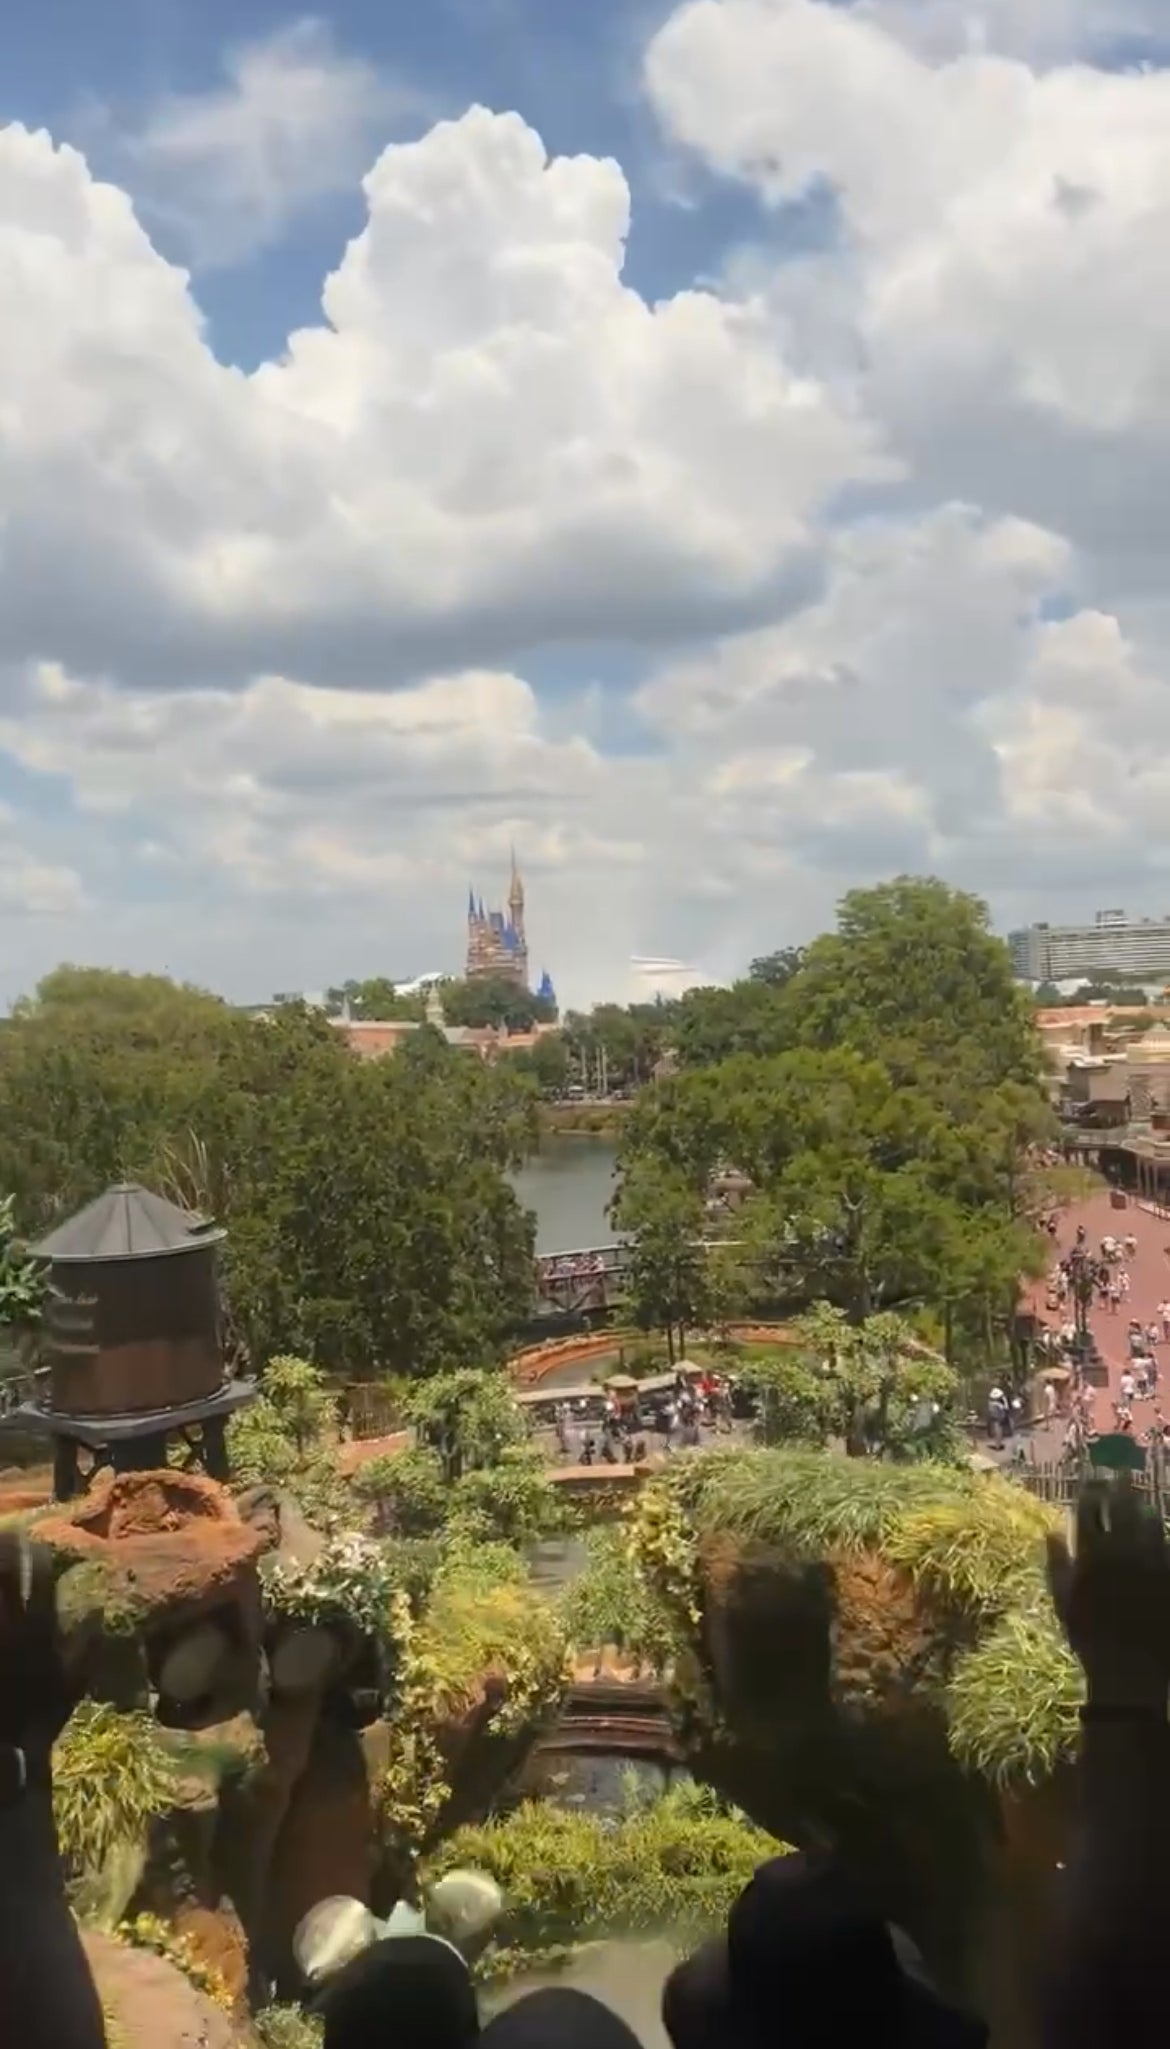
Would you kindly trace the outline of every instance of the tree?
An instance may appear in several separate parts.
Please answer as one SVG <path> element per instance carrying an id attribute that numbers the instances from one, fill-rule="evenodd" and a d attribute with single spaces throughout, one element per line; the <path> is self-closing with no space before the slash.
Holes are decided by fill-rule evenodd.
<path id="1" fill-rule="evenodd" d="M 749 970 L 749 979 L 776 988 L 783 988 L 802 967 L 806 957 L 806 950 L 802 947 L 787 947 L 752 960 Z"/>
<path id="2" fill-rule="evenodd" d="M 764 1055 L 779 1052 L 793 1041 L 783 1004 L 783 989 L 760 977 L 737 982 L 730 988 L 697 988 L 679 1000 L 673 1031 L 673 1043 L 683 1068 L 714 1065 L 741 1053 Z"/>
<path id="3" fill-rule="evenodd" d="M 710 1317 L 711 1301 L 703 1236 L 704 1215 L 702 1202 L 681 1175 L 648 1163 L 636 1162 L 623 1176 L 611 1210 L 615 1225 L 628 1241 L 627 1287 L 637 1321 L 643 1327 L 664 1331 L 670 1360 L 685 1353 L 686 1329 L 704 1325 Z"/>
<path id="4" fill-rule="evenodd" d="M 825 1298 L 859 1325 L 878 1310 L 898 1308 L 937 1317 L 949 1359 L 970 1364 L 997 1355 L 1003 1371 L 1020 1275 L 1032 1271 L 1037 1255 L 1024 1168 L 1028 1148 L 1052 1129 L 1032 1009 L 1012 981 L 1006 949 L 989 934 L 984 907 L 936 883 L 903 880 L 845 898 L 836 932 L 813 943 L 799 967 L 778 988 L 761 979 L 720 992 L 696 992 L 708 1027 L 706 1043 L 692 1041 L 681 1072 L 642 1092 L 624 1129 L 621 1166 L 627 1175 L 640 1163 L 678 1179 L 703 1203 L 716 1176 L 730 1165 L 746 1175 L 752 1193 L 730 1227 L 748 1291 L 759 1304 L 793 1306 Z"/>
<path id="5" fill-rule="evenodd" d="M 889 883 L 848 893 L 839 906 L 836 932 L 816 939 L 784 994 L 794 1044 L 822 1049 L 843 1045 L 884 1062 L 896 1079 L 934 1087 L 951 1105 L 966 1099 L 969 1111 L 980 1092 L 1010 1081 L 1035 1089 L 1043 1070 L 1043 1053 L 1035 1030 L 1033 1006 L 1013 977 L 1007 946 L 991 934 L 985 904 L 936 880 L 901 877 Z"/>
<path id="6" fill-rule="evenodd" d="M 529 1077 L 541 1096 L 554 1099 L 563 1095 L 570 1077 L 569 1055 L 563 1036 L 558 1032 L 542 1035 L 531 1048 L 505 1052 L 504 1059 L 516 1073 Z"/>
<path id="7" fill-rule="evenodd" d="M 325 1016 L 296 1004 L 262 1020 L 241 1016 L 209 997 L 148 977 L 109 977 L 70 970 L 65 988 L 53 977 L 0 1035 L 0 1186 L 12 1186 L 20 1229 L 30 1236 L 119 1178 L 140 1179 L 219 1219 L 227 1228 L 223 1269 L 236 1350 L 257 1365 L 277 1353 L 305 1354 L 336 1374 L 417 1373 L 494 1356 L 531 1297 L 532 1225 L 504 1175 L 535 1135 L 532 1090 L 420 1031 L 432 1044 L 390 1061 L 358 1061 Z"/>
<path id="8" fill-rule="evenodd" d="M 475 1028 L 495 1027 L 510 1033 L 528 1033 L 537 1022 L 556 1023 L 556 1009 L 554 1003 L 505 978 L 477 977 L 464 980 L 449 980 L 440 985 L 444 1015 L 450 1024 Z"/>
<path id="9" fill-rule="evenodd" d="M 827 1436 L 840 1439 L 851 1456 L 905 1450 L 917 1438 L 933 1434 L 936 1410 L 954 1397 L 957 1380 L 946 1364 L 918 1343 L 910 1326 L 896 1314 L 876 1314 L 857 1326 L 826 1302 L 816 1305 L 797 1325 L 825 1391 L 824 1416 Z"/>
<path id="10" fill-rule="evenodd" d="M 362 980 L 349 980 L 339 987 L 332 987 L 325 994 L 326 1013 L 333 1017 L 341 1016 L 347 1009 L 352 1017 L 363 1020 L 422 1020 L 425 1008 L 425 996 L 420 992 L 400 993 L 392 981 L 382 975 Z"/>
<path id="11" fill-rule="evenodd" d="M 413 1390 L 407 1405 L 408 1420 L 414 1425 L 420 1444 L 434 1451 L 441 1459 L 449 1483 L 461 1479 L 465 1473 L 493 1465 L 507 1447 L 519 1445 L 524 1439 L 524 1424 L 505 1373 L 465 1369 L 438 1374 Z"/>

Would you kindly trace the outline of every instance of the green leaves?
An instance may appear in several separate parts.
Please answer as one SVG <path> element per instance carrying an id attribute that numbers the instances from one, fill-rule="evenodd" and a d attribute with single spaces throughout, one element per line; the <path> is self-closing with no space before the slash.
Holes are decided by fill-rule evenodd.
<path id="1" fill-rule="evenodd" d="M 708 1321 L 713 1307 L 707 1254 L 702 1241 L 705 1221 L 703 1204 L 682 1173 L 636 1160 L 623 1174 L 613 1211 L 615 1225 L 627 1239 L 629 1247 L 626 1284 L 636 1318 L 643 1327 L 665 1330 L 670 1339 Z"/>
<path id="2" fill-rule="evenodd" d="M 1012 981 L 1007 949 L 989 933 L 984 906 L 934 880 L 900 879 L 844 898 L 836 931 L 817 940 L 801 957 L 766 956 L 731 990 L 699 992 L 679 1006 L 676 1031 L 683 1072 L 644 1092 L 626 1125 L 621 1171 L 643 1214 L 653 1213 L 654 1197 L 640 1192 L 656 1176 L 677 1203 L 683 1185 L 701 1202 L 721 1167 L 734 1166 L 750 1180 L 752 1193 L 726 1230 L 738 1244 L 746 1300 L 771 1310 L 824 1298 L 858 1324 L 884 1309 L 936 1313 L 952 1362 L 1002 1371 L 1019 1279 L 1037 1257 L 1024 1156 L 1050 1125 L 1032 1013 Z"/>
<path id="3" fill-rule="evenodd" d="M 229 1231 L 223 1257 L 232 1352 L 256 1363 L 278 1353 L 310 1354 L 333 1373 L 356 1377 L 380 1371 L 412 1374 L 492 1356 L 531 1287 L 531 1226 L 502 1172 L 530 1143 L 535 1114 L 531 1093 L 515 1075 L 492 1071 L 428 1033 L 423 1047 L 382 1062 L 357 1059 L 327 1017 L 291 1003 L 262 1020 L 240 1015 L 212 996 L 155 978 L 64 968 L 46 980 L 0 1035 L 0 1186 L 13 1189 L 16 1221 L 30 1235 L 121 1177 L 139 1178 L 217 1217 Z"/>

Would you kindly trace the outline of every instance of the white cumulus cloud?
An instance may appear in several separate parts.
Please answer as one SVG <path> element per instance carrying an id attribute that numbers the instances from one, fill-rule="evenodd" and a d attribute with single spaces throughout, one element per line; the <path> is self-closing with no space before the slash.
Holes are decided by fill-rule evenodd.
<path id="1" fill-rule="evenodd" d="M 835 194 L 839 231 L 830 247 L 784 262 L 767 246 L 729 250 L 722 286 L 647 301 L 624 274 L 631 196 L 619 165 L 601 156 L 551 157 L 521 116 L 475 108 L 411 141 L 364 145 L 366 221 L 323 284 L 321 317 L 250 375 L 216 359 L 189 278 L 161 255 L 124 191 L 94 178 L 80 153 L 17 126 L 0 129 L 0 757 L 13 807 L 0 821 L 8 996 L 64 955 L 170 967 L 251 996 L 360 973 L 457 967 L 467 886 L 499 895 L 514 841 L 527 874 L 534 956 L 573 1001 L 629 988 L 632 958 L 670 960 L 725 978 L 754 954 L 815 931 L 844 887 L 901 869 L 933 869 L 991 895 L 999 918 L 1089 913 L 1101 901 L 1162 909 L 1170 767 L 1167 463 L 1170 452 L 1170 73 L 1094 69 L 1098 34 L 1151 26 L 1142 0 L 925 8 L 910 0 L 686 0 L 648 45 L 644 83 L 669 140 L 772 204 L 822 184 Z M 224 113 L 261 76 L 239 59 L 223 105 L 170 109 L 189 164 L 207 136 L 247 137 Z M 254 219 L 296 200 L 276 147 L 256 173 Z M 289 64 L 323 53 L 304 29 Z"/>

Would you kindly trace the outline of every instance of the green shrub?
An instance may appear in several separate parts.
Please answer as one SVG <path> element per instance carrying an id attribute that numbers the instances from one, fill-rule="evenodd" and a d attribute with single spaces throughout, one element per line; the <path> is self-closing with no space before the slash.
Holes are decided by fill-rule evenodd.
<path id="1" fill-rule="evenodd" d="M 75 1885 L 96 1885 L 113 1857 L 144 1848 L 151 1822 L 172 1808 L 179 1776 L 158 1724 L 146 1712 L 119 1713 L 104 1703 L 87 1700 L 80 1703 L 59 1737 L 53 1757 L 53 1797 L 58 1839 L 67 1877 Z"/>
<path id="2" fill-rule="evenodd" d="M 457 1832 L 428 1864 L 428 1878 L 455 1868 L 479 1869 L 494 1878 L 505 1894 L 505 1913 L 496 1934 L 499 1947 L 539 1955 L 560 1946 L 617 1936 L 665 1933 L 684 1948 L 724 1924 L 731 1905 L 758 1865 L 784 1848 L 707 1789 L 684 1784 L 649 1802 L 637 1801 L 618 1819 L 560 1808 L 548 1802 L 528 1802 L 506 1817 Z"/>
<path id="3" fill-rule="evenodd" d="M 323 2042 L 323 2022 L 319 2018 L 305 2014 L 296 2005 L 270 2005 L 260 2010 L 254 2017 L 253 2025 L 263 2049 L 320 2049 Z"/>

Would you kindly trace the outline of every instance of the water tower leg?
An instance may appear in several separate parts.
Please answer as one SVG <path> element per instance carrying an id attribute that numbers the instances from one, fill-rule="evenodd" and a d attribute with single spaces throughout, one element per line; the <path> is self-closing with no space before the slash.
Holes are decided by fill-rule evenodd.
<path id="1" fill-rule="evenodd" d="M 202 1426 L 202 1447 L 204 1468 L 208 1476 L 218 1481 L 226 1483 L 230 1477 L 229 1463 L 226 1449 L 225 1420 L 222 1416 L 206 1420 Z"/>
<path id="2" fill-rule="evenodd" d="M 54 1439 L 53 1474 L 53 1486 L 54 1498 L 59 1501 L 65 1501 L 75 1498 L 81 1490 L 78 1471 L 78 1448 L 73 1440 L 59 1436 Z"/>

